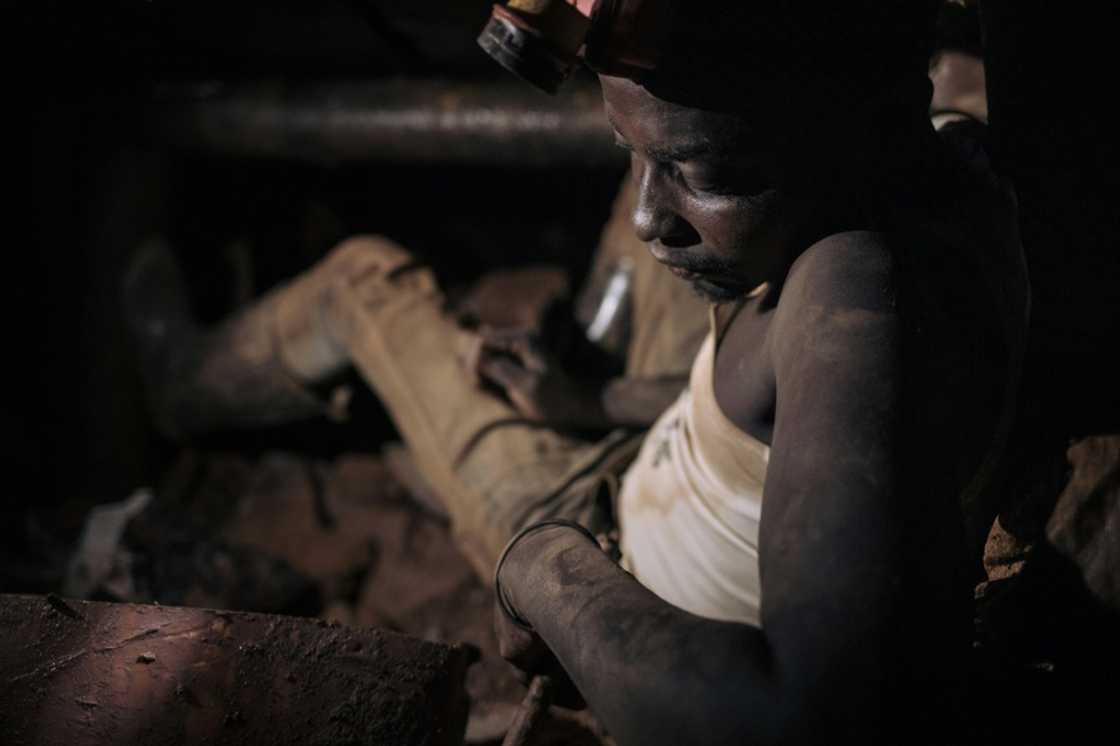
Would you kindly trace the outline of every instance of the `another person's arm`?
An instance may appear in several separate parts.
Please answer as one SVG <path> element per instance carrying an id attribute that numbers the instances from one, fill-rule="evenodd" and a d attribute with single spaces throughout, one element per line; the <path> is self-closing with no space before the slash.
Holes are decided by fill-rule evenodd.
<path id="1" fill-rule="evenodd" d="M 485 331 L 475 371 L 482 379 L 504 390 L 511 403 L 527 418 L 560 426 L 594 429 L 607 429 L 615 427 L 649 427 L 679 395 L 687 380 L 684 376 L 677 378 L 641 379 L 622 377 L 605 380 L 582 380 L 564 368 L 563 364 L 547 351 L 532 333 L 517 330 Z"/>
<path id="2" fill-rule="evenodd" d="M 620 377 L 609 380 L 599 390 L 599 397 L 605 420 L 615 426 L 651 427 L 660 414 L 677 399 L 687 383 L 687 376 L 670 378 L 644 379 L 638 378 Z"/>
<path id="3" fill-rule="evenodd" d="M 895 311 L 889 262 L 882 255 L 841 246 L 817 267 L 807 267 L 786 286 L 776 325 L 777 413 L 761 523 L 760 554 L 763 588 L 761 628 L 701 619 L 665 603 L 622 570 L 575 530 L 551 527 L 529 535 L 511 550 L 499 579 L 514 609 L 549 647 L 599 717 L 621 744 L 749 744 L 921 740 L 923 733 L 884 733 L 884 726 L 910 707 L 930 705 L 925 693 L 903 683 L 939 681 L 936 655 L 913 654 L 946 649 L 956 608 L 945 601 L 953 566 L 952 526 L 920 531 L 921 522 L 942 523 L 953 512 L 919 504 L 902 486 L 899 463 L 905 444 L 899 418 L 900 324 Z M 499 616 L 505 650 L 514 659 L 530 648 L 531 636 Z M 838 276 L 836 261 L 850 262 Z"/>

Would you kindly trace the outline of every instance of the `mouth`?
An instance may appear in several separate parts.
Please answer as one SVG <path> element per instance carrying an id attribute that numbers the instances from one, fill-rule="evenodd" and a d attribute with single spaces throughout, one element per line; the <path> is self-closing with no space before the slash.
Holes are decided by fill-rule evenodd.
<path id="1" fill-rule="evenodd" d="M 647 244 L 647 247 L 654 259 L 663 264 L 668 265 L 672 265 L 672 253 L 659 242 L 655 241 Z"/>
<path id="2" fill-rule="evenodd" d="M 683 262 L 680 254 L 673 252 L 658 244 L 654 243 L 649 246 L 650 252 L 654 259 L 664 266 L 667 270 L 676 276 L 686 280 L 693 280 L 708 276 L 704 272 L 696 270 L 691 263 Z"/>
<path id="3" fill-rule="evenodd" d="M 665 264 L 666 269 L 675 276 L 687 281 L 695 281 L 703 279 L 708 279 L 708 275 L 689 270 L 677 265 Z"/>
<path id="4" fill-rule="evenodd" d="M 650 249 L 651 255 L 671 273 L 681 279 L 691 282 L 703 281 L 719 283 L 724 283 L 728 281 L 726 272 L 717 267 L 710 268 L 699 266 L 700 262 L 689 260 L 678 253 L 671 252 L 658 245 L 652 245 Z"/>
<path id="5" fill-rule="evenodd" d="M 707 261 L 670 250 L 658 244 L 650 244 L 651 255 L 672 274 L 688 283 L 703 297 L 712 302 L 723 302 L 735 299 L 744 294 L 748 289 L 734 274 L 727 264 L 717 261 Z"/>

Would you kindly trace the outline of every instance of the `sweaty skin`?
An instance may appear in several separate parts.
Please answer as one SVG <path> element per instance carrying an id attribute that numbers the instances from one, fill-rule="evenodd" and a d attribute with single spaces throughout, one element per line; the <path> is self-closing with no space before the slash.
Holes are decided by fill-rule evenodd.
<path id="1" fill-rule="evenodd" d="M 974 356 L 990 323 L 970 277 L 955 283 L 908 225 L 879 226 L 867 201 L 869 176 L 820 163 L 815 178 L 802 183 L 783 167 L 733 116 L 666 103 L 631 81 L 603 77 L 604 99 L 621 145 L 630 149 L 640 192 L 633 222 L 654 255 L 714 300 L 738 298 L 764 281 L 770 288 L 749 300 L 723 337 L 715 359 L 715 395 L 722 410 L 738 427 L 771 445 L 760 530 L 761 628 L 702 619 L 662 602 L 573 529 L 549 528 L 531 534 L 512 549 L 498 579 L 514 610 L 534 627 L 530 633 L 497 614 L 503 654 L 529 670 L 547 670 L 546 645 L 619 744 L 737 744 L 931 741 L 952 724 L 969 638 L 970 612 L 958 495 L 981 461 L 998 414 L 989 401 L 1004 381 L 1002 369 Z M 944 193 L 937 140 L 920 121 L 888 148 L 902 170 L 921 169 L 920 188 L 895 200 L 934 211 Z M 943 284 L 956 290 L 940 314 L 916 314 L 939 305 L 931 292 Z"/>

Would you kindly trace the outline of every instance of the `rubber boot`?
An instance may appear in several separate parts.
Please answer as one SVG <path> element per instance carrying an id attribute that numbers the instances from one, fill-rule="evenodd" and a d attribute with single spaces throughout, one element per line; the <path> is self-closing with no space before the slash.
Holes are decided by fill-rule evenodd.
<path id="1" fill-rule="evenodd" d="M 321 263 L 289 283 L 276 288 L 243 311 L 211 330 L 200 329 L 191 316 L 181 272 L 168 246 L 158 238 L 142 245 L 123 282 L 125 315 L 137 341 L 142 372 L 152 413 L 158 428 L 173 440 L 214 430 L 271 426 L 328 414 L 328 404 L 308 388 L 342 371 L 348 364 L 348 356 L 326 329 L 322 314 L 324 294 L 338 275 L 364 272 L 363 255 L 345 242 Z"/>

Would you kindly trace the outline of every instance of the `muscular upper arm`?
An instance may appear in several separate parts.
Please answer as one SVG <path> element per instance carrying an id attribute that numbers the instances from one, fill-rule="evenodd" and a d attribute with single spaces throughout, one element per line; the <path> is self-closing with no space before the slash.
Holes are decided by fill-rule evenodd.
<path id="1" fill-rule="evenodd" d="M 901 362 L 900 349 L 902 329 L 895 302 L 895 266 L 887 249 L 875 234 L 845 234 L 813 247 L 792 269 L 775 317 L 773 335 L 777 398 L 771 456 L 766 483 L 760 542 L 763 591 L 762 624 L 778 660 L 786 661 L 786 671 L 825 719 L 828 711 L 877 707 L 893 665 L 902 570 L 906 502 L 899 493 Z"/>

